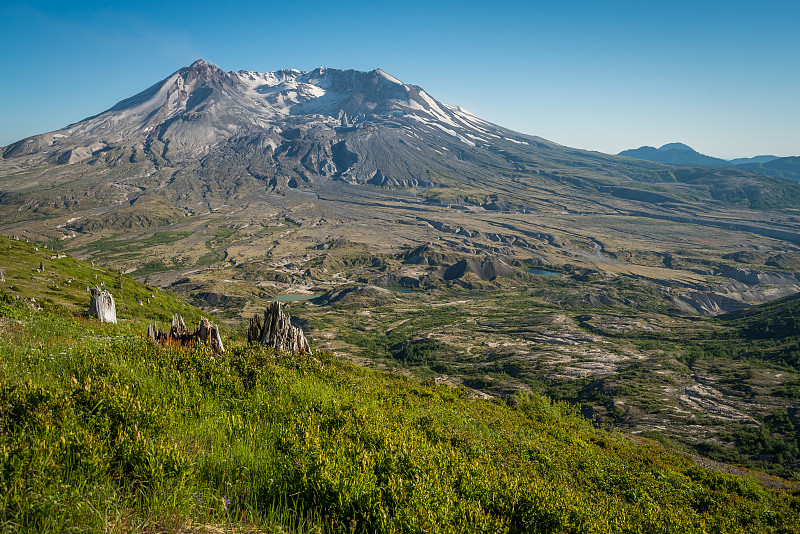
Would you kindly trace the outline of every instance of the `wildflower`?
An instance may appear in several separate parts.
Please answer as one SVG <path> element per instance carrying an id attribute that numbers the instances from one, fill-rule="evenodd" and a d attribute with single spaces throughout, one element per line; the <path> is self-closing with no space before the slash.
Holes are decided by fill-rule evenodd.
<path id="1" fill-rule="evenodd" d="M 225 510 L 227 511 L 230 504 L 230 500 L 227 496 L 223 496 L 223 510 Z"/>

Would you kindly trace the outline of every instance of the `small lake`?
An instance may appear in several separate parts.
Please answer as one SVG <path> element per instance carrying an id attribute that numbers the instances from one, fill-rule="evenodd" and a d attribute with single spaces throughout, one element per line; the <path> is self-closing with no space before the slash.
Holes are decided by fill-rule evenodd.
<path id="1" fill-rule="evenodd" d="M 282 295 L 275 295 L 272 300 L 279 302 L 291 302 L 306 301 L 320 296 L 320 294 L 312 294 L 308 295 L 298 294 L 284 294 Z"/>
<path id="2" fill-rule="evenodd" d="M 564 274 L 562 273 L 539 269 L 528 269 L 524 272 L 537 275 L 548 276 L 556 276 Z"/>

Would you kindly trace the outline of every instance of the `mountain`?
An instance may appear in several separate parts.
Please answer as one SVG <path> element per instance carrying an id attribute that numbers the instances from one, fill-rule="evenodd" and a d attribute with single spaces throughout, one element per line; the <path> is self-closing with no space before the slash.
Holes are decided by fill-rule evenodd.
<path id="1" fill-rule="evenodd" d="M 761 155 L 747 158 L 737 158 L 728 160 L 728 164 L 733 165 L 753 164 L 766 163 L 774 160 L 781 159 L 777 156 L 771 155 Z"/>
<path id="2" fill-rule="evenodd" d="M 676 150 L 686 152 L 696 152 L 692 148 L 685 144 L 677 142 L 673 142 L 675 143 L 670 143 L 666 144 L 659 148 L 660 151 Z"/>
<path id="3" fill-rule="evenodd" d="M 762 168 L 758 165 L 781 159 L 777 156 L 762 155 L 746 158 L 738 158 L 726 160 L 705 155 L 697 152 L 686 144 L 676 142 L 666 144 L 657 149 L 649 146 L 643 146 L 637 149 L 631 149 L 620 152 L 619 155 L 655 162 L 666 163 L 676 165 L 707 166 L 742 166 L 741 169 L 746 169 L 761 174 L 766 174 L 770 176 L 783 177 L 777 174 L 759 173 Z"/>
<path id="4" fill-rule="evenodd" d="M 641 159 L 649 161 L 665 163 L 677 165 L 722 165 L 727 163 L 727 161 L 698 153 L 690 147 L 682 143 L 670 143 L 664 145 L 657 149 L 649 146 L 643 146 L 637 149 L 626 150 L 619 153 L 619 155 Z"/>
<path id="5" fill-rule="evenodd" d="M 379 69 L 368 72 L 319 68 L 309 72 L 289 70 L 261 73 L 248 71 L 226 72 L 202 59 L 99 114 L 55 131 L 23 139 L 3 149 L 0 161 L 0 216 L 8 222 L 94 210 L 138 205 L 136 215 L 124 212 L 114 217 L 120 225 L 159 225 L 177 214 L 230 205 L 233 200 L 297 189 L 317 194 L 333 182 L 414 191 L 427 200 L 450 205 L 475 205 L 499 211 L 540 209 L 542 197 L 530 194 L 541 186 L 562 196 L 595 200 L 600 195 L 647 202 L 680 203 L 690 199 L 738 204 L 761 209 L 786 207 L 800 201 L 800 188 L 745 172 L 719 177 L 561 146 L 543 138 L 521 134 L 490 123 L 457 106 L 443 104 L 417 86 L 405 84 Z M 663 154 L 693 154 L 687 146 L 667 147 Z M 142 215 L 141 208 L 161 203 L 158 209 Z M 655 182 L 661 191 L 654 195 L 652 191 Z"/>
<path id="6" fill-rule="evenodd" d="M 442 103 L 417 86 L 405 84 L 380 69 L 367 72 L 333 69 L 226 72 L 200 59 L 110 109 L 56 131 L 30 137 L 3 148 L 0 160 L 0 231 L 32 239 L 49 240 L 84 257 L 94 257 L 141 274 L 174 270 L 173 283 L 181 271 L 224 262 L 236 264 L 269 254 L 304 256 L 305 246 L 265 238 L 272 229 L 300 225 L 310 247 L 329 247 L 330 243 L 352 243 L 354 247 L 419 247 L 435 235 L 444 238 L 451 263 L 485 264 L 484 257 L 456 257 L 452 254 L 553 254 L 552 260 L 562 262 L 564 255 L 581 266 L 645 275 L 653 272 L 611 258 L 605 253 L 607 225 L 619 220 L 619 234 L 640 237 L 642 217 L 661 225 L 678 223 L 718 234 L 720 228 L 735 233 L 725 243 L 740 245 L 739 232 L 780 240 L 779 248 L 800 241 L 792 211 L 800 204 L 800 185 L 739 169 L 675 166 L 572 148 L 495 125 L 461 108 Z M 698 155 L 684 144 L 669 144 L 656 151 L 663 154 Z M 123 241 L 106 241 L 121 235 L 140 240 L 132 251 Z M 719 255 L 738 252 L 722 247 Z M 650 247 L 648 233 L 643 246 Z"/>
<path id="7" fill-rule="evenodd" d="M 784 179 L 796 182 L 800 182 L 800 157 L 794 156 L 792 157 L 776 158 L 768 161 L 747 163 L 739 166 L 744 170 L 755 173 Z"/>
<path id="8" fill-rule="evenodd" d="M 498 145 L 516 145 L 551 150 L 559 145 L 495 126 L 462 109 L 440 103 L 418 87 L 405 84 L 379 69 L 368 72 L 319 68 L 310 72 L 290 70 L 262 73 L 245 71 L 226 72 L 201 60 L 100 114 L 54 132 L 24 139 L 3 150 L 2 159 L 18 164 L 100 162 L 109 165 L 150 160 L 156 168 L 201 164 L 244 172 L 277 185 L 300 186 L 331 177 L 345 182 L 400 187 L 434 184 L 434 173 L 467 176 L 477 148 L 502 152 Z M 460 161 L 465 168 L 455 169 L 449 162 Z"/>

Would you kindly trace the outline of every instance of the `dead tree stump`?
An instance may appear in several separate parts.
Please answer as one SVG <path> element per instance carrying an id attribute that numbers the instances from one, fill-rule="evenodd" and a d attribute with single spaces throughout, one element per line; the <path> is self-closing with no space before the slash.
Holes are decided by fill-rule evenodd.
<path id="1" fill-rule="evenodd" d="M 310 346 L 303 332 L 300 328 L 291 325 L 290 317 L 282 311 L 280 302 L 271 302 L 268 308 L 264 313 L 263 319 L 257 315 L 250 320 L 248 332 L 248 342 L 258 342 L 262 345 L 272 347 L 285 352 L 295 352 L 299 354 L 312 354 Z"/>
<path id="2" fill-rule="evenodd" d="M 196 334 L 199 339 L 209 344 L 215 354 L 224 353 L 224 348 L 218 327 L 215 324 L 204 317 L 201 317 L 199 326 Z"/>
<path id="3" fill-rule="evenodd" d="M 91 290 L 91 296 L 88 314 L 90 316 L 96 317 L 102 322 L 117 323 L 115 304 L 113 297 L 108 291 L 103 290 L 98 286 L 94 286 Z"/>
<path id="4" fill-rule="evenodd" d="M 183 319 L 180 315 L 176 314 L 172 317 L 170 332 L 170 336 L 175 338 L 179 338 L 184 337 L 189 334 L 188 330 Z"/>
<path id="5" fill-rule="evenodd" d="M 177 314 L 173 316 L 169 332 L 161 332 L 155 323 L 148 327 L 147 337 L 156 343 L 163 344 L 167 343 L 179 345 L 183 347 L 192 347 L 196 340 L 200 340 L 210 345 L 214 354 L 220 354 L 224 352 L 224 348 L 218 327 L 212 322 L 205 318 L 201 318 L 198 328 L 193 332 L 189 332 L 182 317 Z"/>

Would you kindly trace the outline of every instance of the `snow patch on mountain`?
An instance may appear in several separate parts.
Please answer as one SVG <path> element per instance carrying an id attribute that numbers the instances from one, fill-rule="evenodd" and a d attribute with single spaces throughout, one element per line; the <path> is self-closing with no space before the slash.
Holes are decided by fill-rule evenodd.
<path id="1" fill-rule="evenodd" d="M 401 81 L 382 70 L 377 68 L 376 72 L 386 79 L 394 83 L 401 85 L 404 85 Z"/>
<path id="2" fill-rule="evenodd" d="M 445 153 L 454 153 L 457 143 L 471 147 L 492 145 L 493 140 L 504 138 L 517 144 L 527 144 L 524 138 L 480 118 L 463 108 L 439 102 L 419 87 L 405 84 L 379 68 L 369 72 L 323 68 L 306 71 L 284 69 L 268 72 L 249 71 L 226 72 L 200 59 L 136 95 L 120 102 L 108 110 L 58 131 L 20 141 L 3 149 L 3 158 L 25 157 L 27 161 L 46 160 L 57 163 L 73 163 L 97 156 L 101 151 L 114 151 L 130 161 L 145 157 L 158 164 L 196 161 L 224 146 L 246 153 L 248 158 L 265 158 L 262 168 L 269 168 L 281 160 L 297 170 L 300 180 L 308 173 L 354 180 L 371 180 L 387 156 L 373 156 L 370 150 L 387 150 L 394 142 L 392 131 L 399 128 L 409 131 L 408 150 L 424 151 L 434 147 Z M 425 164 L 419 163 L 412 173 L 407 162 L 401 166 L 385 169 L 380 173 L 386 183 L 413 185 L 416 180 L 426 180 Z M 380 130 L 379 141 L 369 139 L 376 128 Z"/>

